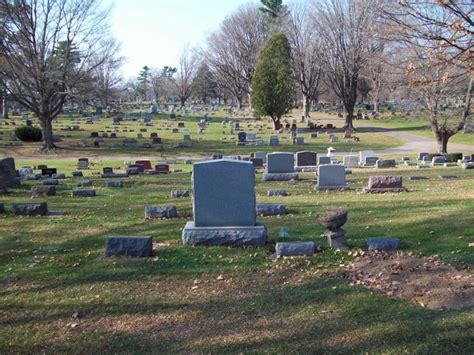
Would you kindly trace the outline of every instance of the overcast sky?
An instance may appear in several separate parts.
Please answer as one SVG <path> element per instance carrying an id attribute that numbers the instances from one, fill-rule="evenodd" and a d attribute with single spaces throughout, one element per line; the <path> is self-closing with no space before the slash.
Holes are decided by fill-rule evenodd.
<path id="1" fill-rule="evenodd" d="M 113 35 L 122 43 L 122 54 L 128 59 L 122 70 L 126 78 L 136 77 L 143 66 L 160 68 L 166 65 L 176 66 L 180 52 L 186 44 L 193 45 L 203 43 L 208 35 L 215 30 L 226 16 L 245 3 L 260 3 L 256 0 L 109 0 L 113 4 L 111 22 Z"/>

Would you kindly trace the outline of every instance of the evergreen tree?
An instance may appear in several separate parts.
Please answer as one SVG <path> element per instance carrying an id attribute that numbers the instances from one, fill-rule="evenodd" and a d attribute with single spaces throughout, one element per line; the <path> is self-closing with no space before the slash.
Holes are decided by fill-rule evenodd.
<path id="1" fill-rule="evenodd" d="M 213 74 L 210 70 L 208 65 L 204 62 L 199 68 L 196 75 L 196 78 L 194 79 L 193 92 L 194 95 L 205 103 L 207 103 L 207 97 L 216 97 L 217 84 Z"/>
<path id="2" fill-rule="evenodd" d="M 280 121 L 282 116 L 287 113 L 292 107 L 294 88 L 294 79 L 292 75 L 291 62 L 291 51 L 289 42 L 284 33 L 274 33 L 267 41 L 261 50 L 252 81 L 252 105 L 258 115 L 271 117 L 274 123 L 275 130 L 279 130 L 281 126 Z"/>
<path id="3" fill-rule="evenodd" d="M 149 67 L 145 65 L 140 72 L 138 78 L 139 85 L 137 89 L 137 92 L 142 96 L 144 101 L 148 101 L 148 95 L 150 80 L 150 69 Z"/>

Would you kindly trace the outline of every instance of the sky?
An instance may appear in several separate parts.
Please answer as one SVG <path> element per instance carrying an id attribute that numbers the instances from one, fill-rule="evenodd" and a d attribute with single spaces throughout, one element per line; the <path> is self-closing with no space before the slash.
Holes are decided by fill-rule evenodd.
<path id="1" fill-rule="evenodd" d="M 122 45 L 122 55 L 126 57 L 126 62 L 123 68 L 123 73 L 126 78 L 136 78 L 140 70 L 145 65 L 155 68 L 160 68 L 164 66 L 177 66 L 179 55 L 183 48 L 187 45 L 193 46 L 205 43 L 207 36 L 219 27 L 224 18 L 243 4 L 250 3 L 260 3 L 256 0 L 111 0 L 112 10 L 110 19 L 112 34 Z"/>

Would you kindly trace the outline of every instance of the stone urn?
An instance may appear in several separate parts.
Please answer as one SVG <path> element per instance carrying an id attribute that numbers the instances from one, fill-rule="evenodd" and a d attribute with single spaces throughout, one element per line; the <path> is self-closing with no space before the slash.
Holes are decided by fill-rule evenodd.
<path id="1" fill-rule="evenodd" d="M 341 227 L 347 222 L 347 218 L 348 212 L 343 209 L 331 209 L 322 213 L 319 218 L 319 223 L 327 229 L 324 235 L 328 238 L 328 243 L 331 248 L 336 249 L 347 248 L 348 246 L 345 237 L 345 231 Z"/>

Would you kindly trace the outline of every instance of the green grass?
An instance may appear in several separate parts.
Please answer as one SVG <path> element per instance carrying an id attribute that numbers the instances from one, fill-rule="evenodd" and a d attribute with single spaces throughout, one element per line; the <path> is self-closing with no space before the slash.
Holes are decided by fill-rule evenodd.
<path id="1" fill-rule="evenodd" d="M 50 211 L 67 211 L 65 216 L 21 218 L 10 215 L 11 202 L 30 202 L 29 190 L 39 182 L 27 181 L 0 197 L 0 203 L 5 203 L 8 215 L 0 217 L 0 353 L 145 353 L 197 353 L 334 353 L 472 353 L 474 349 L 474 310 L 434 311 L 389 298 L 361 287 L 351 287 L 342 267 L 352 259 L 346 252 L 335 252 L 329 249 L 316 216 L 327 208 L 340 207 L 349 209 L 349 222 L 344 226 L 351 249 L 362 247 L 369 236 L 393 236 L 401 239 L 403 249 L 427 255 L 439 254 L 443 261 L 462 269 L 472 270 L 474 254 L 468 244 L 474 242 L 472 215 L 474 208 L 474 171 L 455 168 L 424 169 L 402 168 L 384 170 L 376 174 L 401 174 L 409 193 L 370 195 L 359 193 L 374 170 L 356 169 L 347 177 L 352 189 L 344 192 L 315 192 L 312 173 L 304 173 L 299 182 L 261 183 L 261 171 L 256 176 L 257 203 L 283 202 L 290 212 L 287 216 L 258 218 L 268 226 L 269 244 L 259 248 L 195 247 L 183 246 L 180 241 L 182 228 L 192 217 L 191 198 L 175 199 L 169 198 L 171 189 L 191 189 L 190 171 L 192 167 L 179 160 L 172 168 L 180 171 L 169 175 L 128 177 L 124 189 L 108 189 L 96 173 L 106 166 L 123 169 L 123 159 L 147 156 L 155 163 L 167 157 L 206 157 L 213 153 L 247 154 L 256 150 L 273 151 L 325 150 L 332 145 L 339 151 L 379 150 L 400 146 L 404 142 L 381 133 L 360 133 L 361 143 L 331 143 L 325 134 L 314 140 L 305 132 L 305 146 L 294 146 L 282 134 L 280 147 L 236 147 L 236 133 L 220 126 L 225 114 L 218 111 L 203 136 L 197 134 L 198 116 L 189 116 L 168 124 L 164 115 L 158 116 L 139 143 L 149 142 L 149 134 L 156 131 L 164 140 L 164 150 L 112 148 L 126 137 L 135 137 L 142 125 L 138 122 L 122 122 L 118 139 L 105 139 L 100 148 L 82 148 L 77 145 L 84 139 L 91 145 L 90 132 L 114 131 L 110 118 L 91 125 L 82 124 L 79 132 L 61 131 L 75 120 L 62 116 L 55 125 L 57 134 L 63 135 L 62 149 L 49 155 L 41 155 L 36 150 L 40 144 L 14 145 L 9 138 L 15 126 L 0 125 L 0 155 L 14 155 L 17 167 L 45 162 L 70 176 L 78 157 L 91 157 L 91 168 L 83 179 L 93 179 L 98 195 L 94 198 L 71 198 L 70 193 L 80 178 L 69 178 L 59 184 L 57 196 L 36 200 L 47 201 Z M 109 235 L 152 236 L 154 241 L 169 244 L 152 260 L 140 261 L 119 258 L 104 261 L 96 259 L 105 250 L 105 238 Z M 312 240 L 322 247 L 313 258 L 271 261 L 267 258 L 273 251 L 281 226 L 289 231 L 289 240 Z M 365 125 L 383 127 L 424 136 L 431 135 L 425 120 L 398 120 L 364 121 Z M 167 220 L 144 220 L 144 205 L 171 204 L 177 206 L 179 218 Z M 273 134 L 270 123 L 239 118 L 243 130 L 255 131 L 266 140 Z M 174 148 L 183 135 L 170 133 L 178 121 L 186 123 L 194 141 L 192 148 Z M 286 197 L 266 197 L 266 190 L 283 187 L 291 194 Z M 314 118 L 341 126 L 341 120 L 325 113 L 316 113 Z M 457 134 L 450 142 L 473 144 L 468 135 Z M 457 174 L 459 179 L 446 182 L 436 177 L 441 174 Z M 431 178 L 425 181 L 407 181 L 409 175 L 425 175 Z M 135 132 L 121 132 L 126 126 Z M 20 126 L 20 117 L 12 119 Z"/>
<path id="2" fill-rule="evenodd" d="M 152 127 L 146 127 L 147 132 L 143 132 L 143 138 L 137 139 L 138 143 L 136 148 L 124 148 L 121 141 L 125 138 L 136 138 L 143 125 L 143 120 L 122 122 L 120 126 L 112 126 L 112 119 L 103 119 L 93 124 L 86 124 L 82 122 L 80 131 L 63 131 L 65 127 L 72 126 L 77 118 L 60 117 L 55 125 L 55 134 L 63 136 L 63 142 L 58 143 L 62 150 L 56 153 L 55 157 L 98 156 L 118 157 L 129 156 L 149 156 L 153 155 L 174 156 L 194 155 L 207 156 L 217 152 L 227 155 L 238 154 L 248 154 L 256 150 L 272 151 L 276 148 L 267 145 L 260 147 L 251 146 L 241 147 L 236 146 L 238 132 L 231 133 L 230 127 L 222 128 L 221 123 L 226 117 L 223 112 L 219 112 L 215 115 L 210 115 L 211 123 L 202 135 L 197 134 L 198 122 L 202 117 L 193 115 L 181 118 L 171 123 L 164 114 L 155 116 Z M 404 144 L 401 140 L 378 133 L 360 133 L 360 142 L 346 142 L 342 137 L 342 133 L 337 133 L 340 139 L 338 143 L 330 143 L 328 137 L 325 133 L 316 139 L 310 139 L 310 132 L 299 135 L 305 138 L 305 146 L 292 145 L 290 134 L 280 134 L 280 145 L 277 149 L 296 152 L 302 150 L 326 151 L 328 147 L 332 146 L 338 151 L 355 151 L 393 148 Z M 9 140 L 15 127 L 22 124 L 20 117 L 15 117 L 8 122 L 14 121 L 16 125 L 0 126 L 0 151 L 4 150 L 13 156 L 38 156 L 37 151 L 41 143 L 27 143 L 17 146 Z M 234 119 L 240 120 L 241 129 L 255 132 L 267 142 L 270 135 L 274 134 L 271 124 L 265 120 L 257 121 L 239 117 Z M 178 127 L 178 122 L 183 122 L 190 131 L 193 144 L 190 148 L 176 148 L 178 142 L 183 140 L 182 128 L 178 134 L 172 134 L 172 129 Z M 117 138 L 105 138 L 98 148 L 94 148 L 90 132 L 105 132 L 109 134 L 117 129 Z M 151 142 L 150 135 L 154 131 L 163 139 L 163 150 L 159 152 L 156 146 L 149 149 L 139 148 L 142 144 Z M 83 140 L 87 143 L 88 147 L 80 146 Z M 342 123 L 338 122 L 337 126 L 341 127 Z M 291 122 L 291 118 L 287 118 L 287 122 Z"/>
<path id="3" fill-rule="evenodd" d="M 423 137 L 430 138 L 435 140 L 434 134 L 431 130 L 431 128 L 429 120 L 417 119 L 413 118 L 404 120 L 400 119 L 390 119 L 379 121 L 370 121 L 370 126 L 377 126 L 387 128 L 391 128 L 401 132 L 408 133 Z M 464 134 L 462 130 L 449 139 L 448 148 L 450 143 L 462 144 L 469 145 L 474 145 L 474 134 Z"/>
<path id="4" fill-rule="evenodd" d="M 391 236 L 400 238 L 404 249 L 428 255 L 439 254 L 443 260 L 461 268 L 473 269 L 474 257 L 469 242 L 474 242 L 472 215 L 474 208 L 473 172 L 456 168 L 419 170 L 400 168 L 381 172 L 401 174 L 410 192 L 401 194 L 367 195 L 359 192 L 374 171 L 356 168 L 347 178 L 353 189 L 343 192 L 317 192 L 313 190 L 312 174 L 302 174 L 299 182 L 262 183 L 260 172 L 256 177 L 257 202 L 284 202 L 290 212 L 288 216 L 260 218 L 269 228 L 269 245 L 259 248 L 191 247 L 180 245 L 181 231 L 186 221 L 192 219 L 191 198 L 170 199 L 170 189 L 190 187 L 190 165 L 178 164 L 173 167 L 183 171 L 169 175 L 131 177 L 125 180 L 125 189 L 106 189 L 104 181 L 91 174 L 106 166 L 122 167 L 122 160 L 100 160 L 85 174 L 95 182 L 98 196 L 94 198 L 71 198 L 70 193 L 79 177 L 60 182 L 57 196 L 46 198 L 50 211 L 67 211 L 68 215 L 52 218 L 42 217 L 22 218 L 10 216 L 0 217 L 0 352 L 69 352 L 92 353 L 192 352 L 317 353 L 331 352 L 436 353 L 471 353 L 474 348 L 474 310 L 434 311 L 389 298 L 361 287 L 351 287 L 340 266 L 352 259 L 345 252 L 337 253 L 329 250 L 316 216 L 327 208 L 340 207 L 349 209 L 349 220 L 345 227 L 351 248 L 362 247 L 367 238 L 373 236 Z M 104 261 L 95 259 L 104 251 L 106 235 L 145 235 L 170 245 L 151 260 L 139 261 L 120 259 Z M 324 251 L 309 259 L 271 261 L 266 258 L 273 251 L 280 226 L 288 229 L 291 240 L 314 240 Z M 144 220 L 144 206 L 150 204 L 172 204 L 178 206 L 178 219 L 150 221 Z M 12 202 L 31 201 L 28 191 L 37 182 L 25 182 L 0 199 L 9 211 Z M 64 159 L 48 163 L 69 175 L 76 161 Z M 269 188 L 283 188 L 289 190 L 289 197 L 266 197 Z M 441 173 L 458 175 L 460 179 L 447 182 L 436 178 Z M 410 182 L 405 178 L 410 175 L 427 175 L 431 180 Z M 17 166 L 38 164 L 37 160 L 19 160 Z M 71 318 L 75 312 L 80 312 L 80 318 Z"/>

